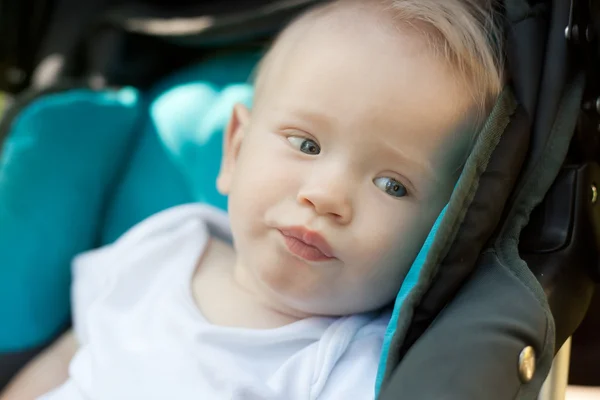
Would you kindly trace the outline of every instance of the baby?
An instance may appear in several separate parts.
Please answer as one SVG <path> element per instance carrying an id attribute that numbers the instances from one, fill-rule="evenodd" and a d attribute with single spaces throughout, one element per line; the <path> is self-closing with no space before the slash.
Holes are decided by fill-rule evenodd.
<path id="1" fill-rule="evenodd" d="M 24 370 L 4 398 L 85 399 L 372 399 L 382 343 L 389 316 L 385 310 L 393 301 L 408 270 L 437 216 L 449 199 L 472 141 L 502 88 L 501 58 L 492 38 L 500 38 L 489 6 L 482 0 L 340 0 L 315 8 L 294 21 L 278 38 L 259 66 L 253 110 L 236 105 L 226 130 L 223 159 L 217 186 L 229 199 L 229 215 L 196 203 L 167 210 L 139 224 L 110 246 L 79 256 L 74 263 L 73 309 L 74 328 Z"/>

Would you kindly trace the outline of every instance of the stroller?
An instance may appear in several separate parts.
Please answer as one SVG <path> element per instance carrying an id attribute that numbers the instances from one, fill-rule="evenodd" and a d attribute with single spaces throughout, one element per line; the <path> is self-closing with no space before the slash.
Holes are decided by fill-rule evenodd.
<path id="1" fill-rule="evenodd" d="M 319 0 L 183 1 L 176 2 L 111 0 L 0 0 L 0 89 L 14 95 L 0 125 L 0 389 L 16 371 L 69 326 L 69 263 L 74 254 L 111 242 L 131 226 L 157 211 L 185 202 L 202 201 L 225 209 L 226 202 L 213 188 L 226 116 L 233 102 L 251 103 L 252 88 L 247 81 L 268 41 L 289 20 Z M 398 293 L 383 349 L 376 390 L 379 399 L 564 399 L 571 336 L 583 319 L 600 276 L 600 2 L 589 0 L 504 0 L 501 9 L 507 20 L 505 36 L 510 84 L 501 96 L 476 143 L 448 205 L 440 215 Z"/>

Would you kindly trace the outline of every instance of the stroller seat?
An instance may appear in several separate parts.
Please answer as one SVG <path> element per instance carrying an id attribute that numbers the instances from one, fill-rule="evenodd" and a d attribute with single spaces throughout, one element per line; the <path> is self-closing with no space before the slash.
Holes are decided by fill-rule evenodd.
<path id="1" fill-rule="evenodd" d="M 586 146 L 592 121 L 580 112 L 581 105 L 595 88 L 595 56 L 586 59 L 557 30 L 572 25 L 579 15 L 567 1 L 529 2 L 505 1 L 511 82 L 499 99 L 468 160 L 450 202 L 442 212 L 406 278 L 396 300 L 383 351 L 376 390 L 379 398 L 536 399 L 557 351 L 581 322 L 592 294 L 598 256 L 600 216 L 588 194 L 600 177 L 596 151 Z M 68 67 L 55 77 L 56 84 L 21 93 L 0 124 L 0 287 L 0 349 L 0 386 L 23 364 L 69 325 L 70 260 L 75 254 L 111 242 L 131 226 L 160 210 L 182 203 L 201 201 L 226 209 L 225 198 L 217 193 L 214 185 L 221 155 L 221 135 L 234 102 L 252 103 L 252 85 L 248 82 L 265 46 L 256 44 L 256 21 L 277 30 L 291 16 L 315 2 L 307 1 L 288 7 L 264 7 L 237 19 L 223 19 L 251 42 L 231 45 L 231 38 L 220 30 L 235 31 L 230 25 L 216 26 L 213 31 L 167 38 L 126 25 L 136 8 L 120 7 L 105 30 L 97 30 L 95 38 L 106 46 L 92 46 L 87 36 L 84 48 L 106 48 L 107 38 L 118 34 L 129 45 L 143 50 L 150 43 L 162 43 L 169 51 L 187 54 L 166 68 L 162 65 L 144 75 L 132 73 L 131 60 L 120 59 L 121 71 L 106 67 L 106 53 L 90 55 L 87 66 Z M 528 357 L 536 368 L 524 369 L 523 359 Z M 185 58 L 202 48 L 200 60 Z M 98 87 L 98 75 L 106 83 Z M 95 64 L 100 58 L 104 69 Z"/>

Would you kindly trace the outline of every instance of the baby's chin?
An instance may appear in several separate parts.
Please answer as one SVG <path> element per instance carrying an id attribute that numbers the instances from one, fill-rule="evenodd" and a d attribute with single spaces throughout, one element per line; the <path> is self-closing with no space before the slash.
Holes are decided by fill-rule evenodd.
<path id="1" fill-rule="evenodd" d="M 293 273 L 289 273 L 291 268 L 281 268 L 281 259 L 275 257 L 271 259 L 253 259 L 253 261 L 264 267 L 258 268 L 247 267 L 256 264 L 251 262 L 245 266 L 252 275 L 255 283 L 253 290 L 265 306 L 279 313 L 298 319 L 302 319 L 310 317 L 339 317 L 376 311 L 393 304 L 401 284 L 402 280 L 382 276 L 376 281 L 353 286 L 351 280 L 344 276 L 312 275 L 308 271 Z M 263 268 L 269 264 L 272 268 Z M 326 267 L 337 267 L 329 265 Z"/>
<path id="2" fill-rule="evenodd" d="M 304 294 L 276 293 L 276 303 L 273 304 L 274 308 L 281 312 L 299 319 L 311 317 L 341 317 L 358 314 L 376 312 L 394 305 L 395 294 L 386 298 L 374 300 L 366 298 L 361 299 L 350 295 L 342 297 L 333 295 L 319 296 L 312 294 Z"/>

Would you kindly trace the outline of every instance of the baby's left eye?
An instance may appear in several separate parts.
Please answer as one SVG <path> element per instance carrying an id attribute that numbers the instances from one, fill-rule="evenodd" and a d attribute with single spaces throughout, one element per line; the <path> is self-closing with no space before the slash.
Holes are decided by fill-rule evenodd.
<path id="1" fill-rule="evenodd" d="M 379 177 L 373 181 L 378 188 L 390 195 L 398 198 L 403 197 L 407 195 L 407 191 L 405 186 L 401 183 L 394 179 L 389 177 Z"/>
<path id="2" fill-rule="evenodd" d="M 291 136 L 286 139 L 294 146 L 304 153 L 311 155 L 318 155 L 321 149 L 317 143 L 313 140 L 301 137 L 295 136 Z"/>

